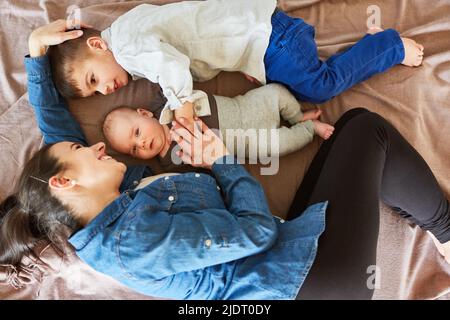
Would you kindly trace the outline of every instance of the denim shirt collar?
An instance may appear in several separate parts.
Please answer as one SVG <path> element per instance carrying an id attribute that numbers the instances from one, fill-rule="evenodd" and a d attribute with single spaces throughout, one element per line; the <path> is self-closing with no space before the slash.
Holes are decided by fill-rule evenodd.
<path id="1" fill-rule="evenodd" d="M 119 190 L 122 194 L 101 212 L 86 226 L 71 236 L 69 242 L 78 250 L 82 249 L 91 239 L 119 217 L 122 213 L 126 211 L 129 205 L 133 200 L 134 191 L 132 191 L 139 183 L 142 178 L 149 176 L 153 174 L 149 167 L 140 165 L 142 166 L 130 166 L 128 167 Z"/>
<path id="2" fill-rule="evenodd" d="M 128 190 L 133 189 L 138 185 L 141 179 L 149 176 L 153 175 L 153 173 L 149 167 L 140 165 L 142 166 L 130 166 L 128 167 L 121 185 L 120 184 L 119 191 L 122 193 Z"/>
<path id="3" fill-rule="evenodd" d="M 80 230 L 74 234 L 69 238 L 69 242 L 74 246 L 76 250 L 80 250 L 84 248 L 95 236 L 112 223 L 126 211 L 133 199 L 131 194 L 134 191 L 127 191 L 122 194 L 99 213 L 90 223 Z"/>

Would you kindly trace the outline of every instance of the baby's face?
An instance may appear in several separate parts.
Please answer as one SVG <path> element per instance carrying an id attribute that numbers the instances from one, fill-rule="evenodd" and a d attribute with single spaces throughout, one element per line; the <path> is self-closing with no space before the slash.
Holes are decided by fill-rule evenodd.
<path id="1" fill-rule="evenodd" d="M 119 112 L 111 119 L 109 127 L 109 134 L 107 134 L 107 138 L 112 147 L 119 152 L 127 154 L 140 159 L 149 159 L 158 156 L 168 141 L 168 137 L 166 132 L 158 120 L 154 118 L 152 113 L 142 108 L 132 112 Z"/>

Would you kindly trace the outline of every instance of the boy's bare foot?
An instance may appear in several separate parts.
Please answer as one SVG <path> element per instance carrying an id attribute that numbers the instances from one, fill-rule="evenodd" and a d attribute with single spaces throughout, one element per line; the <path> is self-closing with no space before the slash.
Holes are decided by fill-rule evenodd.
<path id="1" fill-rule="evenodd" d="M 328 124 L 321 122 L 318 120 L 312 120 L 314 125 L 314 129 L 315 133 L 325 140 L 329 139 L 333 133 L 335 129 L 334 127 Z"/>
<path id="2" fill-rule="evenodd" d="M 368 29 L 367 33 L 373 35 L 380 32 L 384 31 L 385 30 L 379 27 L 372 27 Z"/>
<path id="3" fill-rule="evenodd" d="M 408 38 L 402 38 L 403 43 L 405 50 L 405 58 L 402 63 L 403 65 L 412 67 L 416 67 L 421 65 L 423 60 L 424 52 L 424 47 L 420 44 L 413 40 Z"/>
<path id="4" fill-rule="evenodd" d="M 304 112 L 303 115 L 302 121 L 315 120 L 319 118 L 322 113 L 323 112 L 319 109 L 315 109 L 313 110 L 309 110 Z"/>
<path id="5" fill-rule="evenodd" d="M 424 53 L 424 49 L 423 45 L 419 44 L 415 41 L 411 39 L 407 38 L 401 38 L 405 49 L 405 57 L 402 63 L 403 65 L 412 67 L 416 67 L 421 65 L 423 60 Z M 384 31 L 384 29 L 377 27 L 373 27 L 368 29 L 367 33 L 373 35 L 380 32 Z"/>

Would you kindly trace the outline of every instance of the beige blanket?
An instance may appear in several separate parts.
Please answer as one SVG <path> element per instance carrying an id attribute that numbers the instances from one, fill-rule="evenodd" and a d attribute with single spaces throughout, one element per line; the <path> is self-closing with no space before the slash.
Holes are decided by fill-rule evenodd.
<path id="1" fill-rule="evenodd" d="M 323 1 L 286 0 L 279 3 L 281 8 L 292 15 L 301 17 L 316 27 L 316 34 L 321 56 L 325 57 L 351 44 L 364 35 L 368 16 L 367 10 L 370 5 L 377 5 L 381 11 L 381 23 L 384 28 L 395 28 L 405 35 L 413 38 L 425 45 L 426 58 L 423 67 L 415 69 L 399 66 L 356 87 L 320 107 L 324 112 L 324 120 L 335 122 L 345 110 L 362 106 L 379 113 L 393 123 L 429 164 L 446 194 L 450 197 L 450 145 L 447 140 L 450 113 L 450 0 L 431 3 L 422 0 L 334 1 Z M 66 7 L 75 1 L 40 1 L 40 6 L 31 0 L 4 1 L 0 4 L 1 64 L 4 71 L 0 73 L 0 144 L 2 161 L 0 191 L 1 198 L 11 192 L 20 167 L 40 145 L 41 139 L 25 96 L 20 97 L 26 90 L 22 58 L 26 51 L 26 38 L 34 27 L 64 16 Z M 381 270 L 381 286 L 376 291 L 374 299 L 426 299 L 445 298 L 450 291 L 450 268 L 438 254 L 428 236 L 418 228 L 397 217 L 387 208 L 381 209 L 381 223 L 377 262 Z M 20 273 L 7 266 L 0 266 L 0 299 L 9 298 L 75 298 L 100 299 L 141 297 L 107 277 L 100 275 L 80 262 L 68 246 L 64 255 L 44 244 L 37 251 L 46 248 L 41 255 L 43 262 L 26 259 Z M 248 166 L 249 170 L 262 182 L 274 214 L 284 215 L 319 144 L 316 139 L 309 147 L 282 159 L 280 172 L 274 177 L 258 175 L 258 166 Z M 147 82 L 140 81 L 109 97 L 96 97 L 81 101 L 71 101 L 71 109 L 80 121 L 90 141 L 98 141 L 101 137 L 98 127 L 103 115 L 114 106 L 125 104 L 134 106 L 145 105 L 154 93 L 155 87 Z M 105 27 L 117 16 L 141 2 L 100 5 L 111 1 L 76 1 L 87 10 L 83 10 L 83 19 L 99 28 Z M 217 79 L 197 86 L 210 92 L 232 96 L 252 88 L 241 76 L 234 74 L 221 74 Z M 148 1 L 155 4 L 171 1 Z M 158 171 L 155 163 L 149 163 Z M 304 104 L 308 109 L 314 105 Z"/>

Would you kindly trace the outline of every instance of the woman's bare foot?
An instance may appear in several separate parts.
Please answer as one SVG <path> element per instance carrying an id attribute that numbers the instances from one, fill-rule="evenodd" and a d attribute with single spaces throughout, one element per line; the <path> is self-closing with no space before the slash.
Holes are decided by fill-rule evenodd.
<path id="1" fill-rule="evenodd" d="M 321 122 L 318 120 L 312 120 L 314 127 L 314 129 L 315 133 L 325 140 L 329 139 L 333 133 L 335 129 L 334 127 L 328 124 Z"/>
<path id="2" fill-rule="evenodd" d="M 319 118 L 322 113 L 323 112 L 319 109 L 315 109 L 313 110 L 309 110 L 304 112 L 303 115 L 302 121 L 315 120 Z"/>
<path id="3" fill-rule="evenodd" d="M 405 57 L 402 63 L 403 65 L 412 67 L 416 67 L 421 65 L 423 60 L 424 52 L 424 47 L 420 44 L 413 40 L 408 38 L 402 38 L 402 40 L 405 50 Z"/>
<path id="4" fill-rule="evenodd" d="M 446 262 L 450 264 L 450 241 L 443 244 L 440 243 L 437 239 L 431 232 L 427 231 L 427 232 L 431 237 L 439 253 L 445 258 Z"/>

